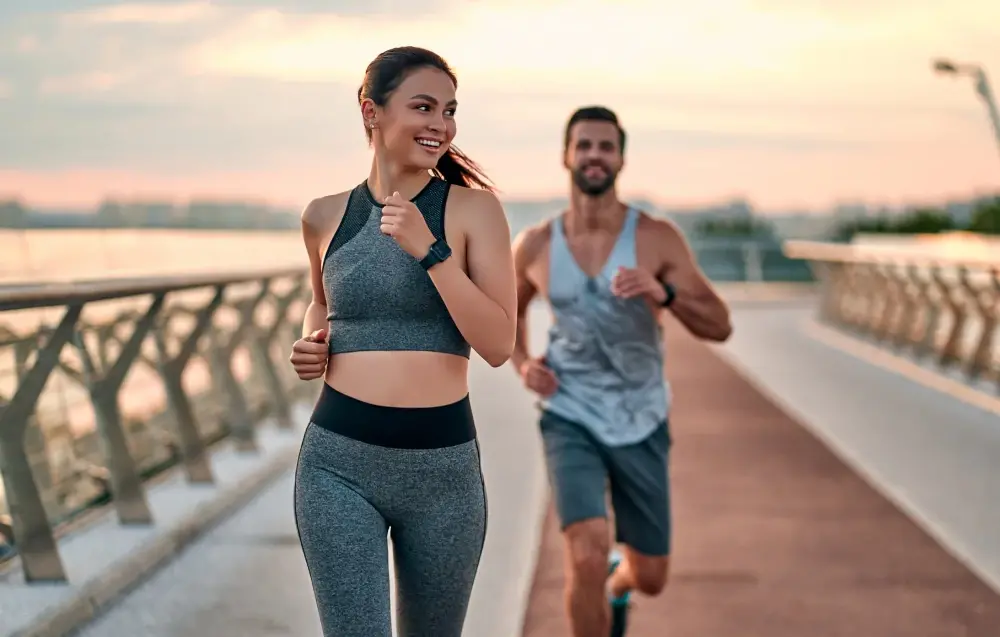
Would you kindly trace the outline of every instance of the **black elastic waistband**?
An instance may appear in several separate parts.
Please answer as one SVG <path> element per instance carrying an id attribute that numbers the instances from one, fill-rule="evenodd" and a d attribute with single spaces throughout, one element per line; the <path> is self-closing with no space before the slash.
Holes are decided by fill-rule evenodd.
<path id="1" fill-rule="evenodd" d="M 330 431 L 365 443 L 385 447 L 417 449 L 441 448 L 469 442 L 477 438 L 470 402 L 468 395 L 455 403 L 431 407 L 393 407 L 376 405 L 359 400 L 342 393 L 325 384 L 310 419 L 313 423 Z"/>

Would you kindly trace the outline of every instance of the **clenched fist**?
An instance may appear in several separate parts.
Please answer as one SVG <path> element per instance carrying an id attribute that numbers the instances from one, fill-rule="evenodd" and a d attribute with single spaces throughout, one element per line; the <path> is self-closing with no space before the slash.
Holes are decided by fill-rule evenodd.
<path id="1" fill-rule="evenodd" d="M 533 392 L 543 397 L 548 397 L 555 393 L 558 387 L 558 381 L 556 375 L 545 363 L 543 359 L 537 358 L 526 361 L 519 370 L 521 376 L 526 387 Z"/>
<path id="2" fill-rule="evenodd" d="M 380 229 L 385 234 L 392 237 L 400 246 L 406 252 L 416 259 L 421 260 L 428 254 L 430 247 L 436 240 L 429 228 L 421 212 L 413 202 L 403 199 L 397 191 L 386 198 L 382 213 Z"/>
<path id="3" fill-rule="evenodd" d="M 298 340 L 293 344 L 292 353 L 289 359 L 300 379 L 305 380 L 311 380 L 323 377 L 329 357 L 329 352 L 327 340 L 328 329 L 319 329 L 309 335 Z"/>
<path id="4" fill-rule="evenodd" d="M 662 305 L 666 299 L 666 293 L 661 282 L 652 274 L 643 268 L 631 268 L 619 267 L 614 276 L 611 283 L 611 292 L 620 298 L 628 299 L 640 296 L 647 296 L 655 305 Z"/>

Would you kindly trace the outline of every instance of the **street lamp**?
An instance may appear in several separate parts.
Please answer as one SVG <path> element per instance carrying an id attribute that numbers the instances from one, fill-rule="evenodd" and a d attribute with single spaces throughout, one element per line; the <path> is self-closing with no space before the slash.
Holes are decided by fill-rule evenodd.
<path id="1" fill-rule="evenodd" d="M 956 63 L 946 59 L 935 59 L 933 65 L 934 71 L 940 74 L 965 75 L 974 78 L 976 91 L 985 103 L 992 125 L 997 145 L 1000 150 L 1000 116 L 986 74 L 982 67 L 976 64 L 968 64 Z"/>

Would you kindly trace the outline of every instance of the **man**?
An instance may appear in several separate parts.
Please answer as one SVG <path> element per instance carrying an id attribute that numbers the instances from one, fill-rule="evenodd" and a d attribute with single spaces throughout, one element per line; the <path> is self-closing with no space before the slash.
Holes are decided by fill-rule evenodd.
<path id="1" fill-rule="evenodd" d="M 619 201 L 615 181 L 623 166 L 626 135 L 613 112 L 600 106 L 576 110 L 565 126 L 564 163 L 572 178 L 569 209 L 559 216 L 522 231 L 513 246 L 518 287 L 518 332 L 512 362 L 528 388 L 541 396 L 542 413 L 540 423 L 550 480 L 567 550 L 567 608 L 574 637 L 604 637 L 624 634 L 630 591 L 657 596 L 667 583 L 671 530 L 667 460 L 671 442 L 667 419 L 671 397 L 664 376 L 660 313 L 670 311 L 695 337 L 724 342 L 732 332 L 728 309 L 701 272 L 684 237 L 672 222 L 653 218 Z M 529 356 L 526 310 L 536 294 L 548 300 L 555 316 L 544 357 Z M 610 532 L 605 497 L 609 485 L 617 541 L 624 551 L 609 560 Z"/>

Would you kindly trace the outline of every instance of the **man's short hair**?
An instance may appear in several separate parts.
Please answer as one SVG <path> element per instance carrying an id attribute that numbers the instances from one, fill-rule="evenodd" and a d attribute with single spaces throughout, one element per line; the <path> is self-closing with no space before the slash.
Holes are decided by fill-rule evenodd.
<path id="1" fill-rule="evenodd" d="M 624 154 L 626 143 L 626 133 L 620 124 L 616 114 L 611 110 L 602 106 L 587 106 L 577 109 L 571 116 L 566 125 L 564 135 L 564 152 L 568 149 L 572 127 L 577 123 L 583 121 L 599 121 L 608 122 L 614 124 L 619 132 L 620 151 Z"/>

